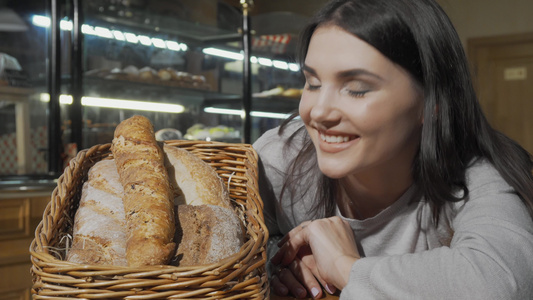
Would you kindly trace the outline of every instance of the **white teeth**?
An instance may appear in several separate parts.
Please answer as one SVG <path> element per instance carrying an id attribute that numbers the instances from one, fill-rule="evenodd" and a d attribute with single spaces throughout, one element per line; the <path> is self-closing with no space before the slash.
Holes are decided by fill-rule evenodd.
<path id="1" fill-rule="evenodd" d="M 345 136 L 327 136 L 321 133 L 320 136 L 322 140 L 327 142 L 328 143 L 338 143 L 347 142 L 349 141 L 349 137 Z"/>

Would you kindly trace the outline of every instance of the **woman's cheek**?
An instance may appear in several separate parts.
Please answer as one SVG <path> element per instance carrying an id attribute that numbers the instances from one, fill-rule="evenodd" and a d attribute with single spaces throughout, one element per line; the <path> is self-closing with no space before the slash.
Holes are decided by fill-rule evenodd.
<path id="1" fill-rule="evenodd" d="M 300 100 L 299 107 L 299 114 L 302 119 L 306 125 L 309 121 L 309 117 L 311 108 L 311 102 L 308 96 L 306 96 L 306 92 L 304 91 Z"/>

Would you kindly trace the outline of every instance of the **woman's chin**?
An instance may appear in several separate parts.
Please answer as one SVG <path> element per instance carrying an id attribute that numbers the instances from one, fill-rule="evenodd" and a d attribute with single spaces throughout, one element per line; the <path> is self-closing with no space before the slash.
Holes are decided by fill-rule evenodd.
<path id="1" fill-rule="evenodd" d="M 339 179 L 345 177 L 347 174 L 346 170 L 340 166 L 335 167 L 330 164 L 324 167 L 319 164 L 319 167 L 322 173 L 326 176 L 333 179 Z"/>

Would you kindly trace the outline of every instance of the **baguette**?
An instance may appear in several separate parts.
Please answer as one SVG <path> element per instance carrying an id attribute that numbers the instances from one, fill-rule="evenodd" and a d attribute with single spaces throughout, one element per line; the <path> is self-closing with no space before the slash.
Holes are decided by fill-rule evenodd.
<path id="1" fill-rule="evenodd" d="M 119 178 L 124 190 L 123 202 L 126 219 L 127 240 L 126 245 L 126 256 L 129 266 L 139 266 L 168 264 L 175 251 L 176 245 L 173 241 L 175 230 L 173 195 L 169 182 L 169 178 L 164 163 L 164 155 L 162 149 L 156 142 L 153 127 L 147 118 L 140 116 L 134 116 L 122 122 L 116 127 L 111 149 L 114 156 Z"/>

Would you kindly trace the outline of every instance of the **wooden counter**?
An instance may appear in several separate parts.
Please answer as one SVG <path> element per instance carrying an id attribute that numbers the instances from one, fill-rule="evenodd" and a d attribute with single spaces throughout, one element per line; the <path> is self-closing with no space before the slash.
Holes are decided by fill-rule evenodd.
<path id="1" fill-rule="evenodd" d="M 34 190 L 30 192 L 19 191 L 15 192 L 11 191 L 0 190 L 0 300 L 7 299 L 29 300 L 32 281 L 30 270 L 31 266 L 29 250 L 30 244 L 34 237 L 34 233 L 35 229 L 41 220 L 45 207 L 49 203 L 52 189 L 46 188 L 38 191 Z"/>

